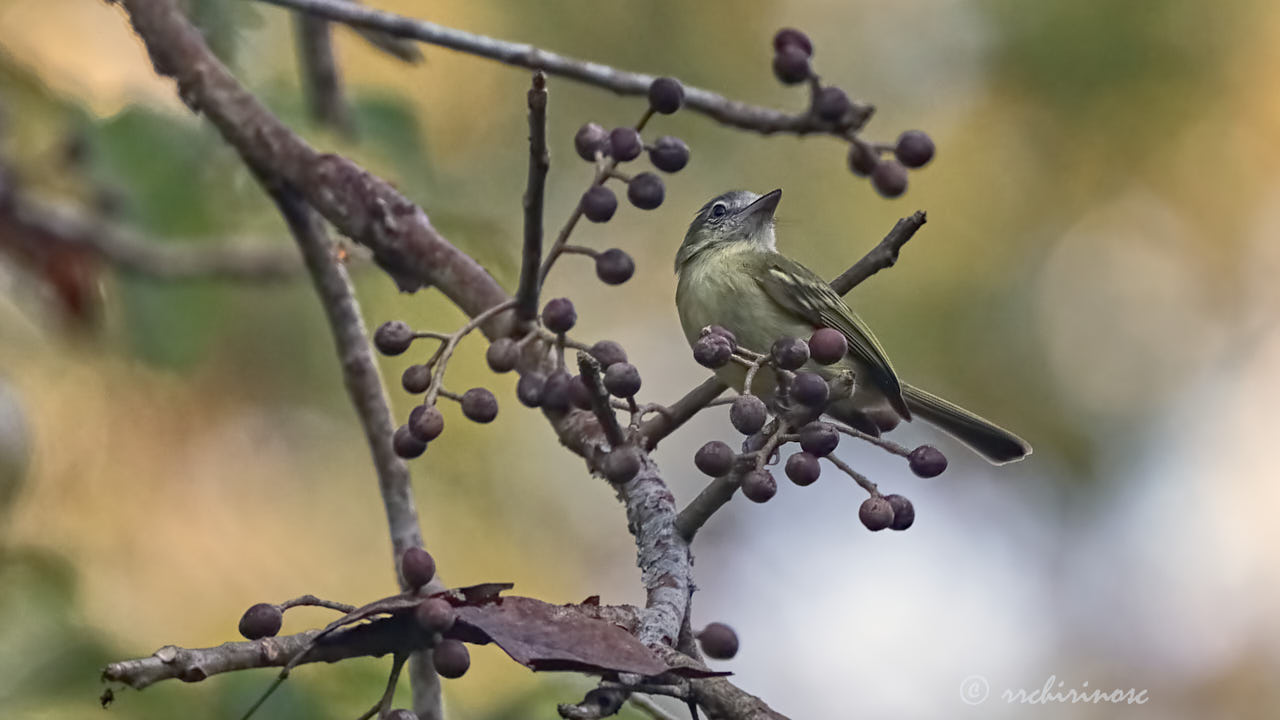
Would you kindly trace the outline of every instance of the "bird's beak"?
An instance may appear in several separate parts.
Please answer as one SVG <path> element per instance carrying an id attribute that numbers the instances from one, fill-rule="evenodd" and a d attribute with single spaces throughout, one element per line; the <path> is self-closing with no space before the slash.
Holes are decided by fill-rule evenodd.
<path id="1" fill-rule="evenodd" d="M 772 218 L 780 201 L 782 194 L 782 189 L 775 189 L 759 198 L 748 206 L 743 211 L 744 215 L 764 221 Z"/>

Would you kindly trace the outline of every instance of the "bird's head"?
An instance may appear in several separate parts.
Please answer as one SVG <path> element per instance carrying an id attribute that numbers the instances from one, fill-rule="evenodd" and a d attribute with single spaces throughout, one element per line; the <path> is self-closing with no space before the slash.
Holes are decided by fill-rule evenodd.
<path id="1" fill-rule="evenodd" d="M 771 251 L 775 249 L 774 214 L 782 195 L 782 189 L 777 189 L 762 195 L 743 190 L 730 191 L 713 198 L 700 209 L 692 222 L 678 251 L 675 264 L 677 273 L 692 259 L 708 249 L 744 243 Z"/>

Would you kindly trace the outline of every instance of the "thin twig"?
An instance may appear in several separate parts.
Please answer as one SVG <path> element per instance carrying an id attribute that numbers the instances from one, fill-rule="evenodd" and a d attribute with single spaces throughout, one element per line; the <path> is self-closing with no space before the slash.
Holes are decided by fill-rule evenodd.
<path id="1" fill-rule="evenodd" d="M 884 238 L 865 255 L 846 271 L 829 283 L 838 294 L 845 295 L 862 282 L 884 268 L 891 267 L 896 263 L 900 249 L 927 221 L 925 211 L 917 211 L 910 216 L 900 219 Z"/>
<path id="2" fill-rule="evenodd" d="M 876 484 L 844 462 L 833 454 L 829 455 L 824 458 L 855 480 L 861 487 L 867 491 L 874 497 L 878 497 L 881 495 Z"/>
<path id="3" fill-rule="evenodd" d="M 508 42 L 390 13 L 354 5 L 343 0 L 259 0 L 266 3 L 308 12 L 358 27 L 374 29 L 502 62 L 576 80 L 624 95 L 644 96 L 656 76 L 624 71 L 598 63 L 568 57 L 526 44 Z M 685 84 L 685 107 L 727 125 L 764 134 L 787 133 L 802 135 L 816 133 L 828 134 L 843 138 L 864 125 L 874 111 L 870 105 L 856 101 L 851 125 L 847 122 L 833 123 L 822 120 L 807 108 L 797 114 L 733 100 L 714 92 Z"/>
<path id="4" fill-rule="evenodd" d="M 344 95 L 339 69 L 334 55 L 330 23 L 313 15 L 300 13 L 295 16 L 295 32 L 303 83 L 312 116 L 322 125 L 333 128 L 345 137 L 352 138 L 356 134 L 350 107 Z"/>
<path id="5" fill-rule="evenodd" d="M 891 453 L 907 458 L 911 454 L 911 449 L 885 438 L 878 437 L 841 423 L 827 421 L 840 432 L 877 446 Z"/>
<path id="6" fill-rule="evenodd" d="M 630 703 L 646 714 L 654 720 L 680 720 L 677 716 L 669 712 L 654 701 L 646 696 L 642 695 L 632 694 L 628 699 Z"/>
<path id="7" fill-rule="evenodd" d="M 599 362 L 587 352 L 579 351 L 577 357 L 580 374 L 590 394 L 593 411 L 601 424 L 606 437 L 614 450 L 625 444 L 626 438 L 614 412 L 610 406 L 608 393 L 602 384 L 600 374 L 601 370 Z"/>
<path id="8" fill-rule="evenodd" d="M 527 186 L 523 199 L 524 217 L 524 238 L 520 279 L 516 297 L 517 318 L 524 323 L 536 317 L 540 287 L 539 272 L 542 260 L 544 193 L 550 160 L 546 140 L 546 111 L 548 98 L 545 75 L 539 70 L 533 74 L 532 86 L 527 95 L 529 133 L 529 160 Z"/>
<path id="9" fill-rule="evenodd" d="M 517 301 L 509 299 L 476 315 L 457 331 L 451 334 L 442 347 L 437 356 L 433 358 L 435 365 L 431 382 L 424 400 L 424 405 L 432 405 L 442 389 L 443 378 L 448 363 L 461 339 L 476 329 L 488 319 L 502 312 L 512 309 Z"/>
<path id="10" fill-rule="evenodd" d="M 407 653 L 396 653 L 393 658 L 393 664 L 389 674 L 388 681 L 383 694 L 377 702 L 367 711 L 355 719 L 357 720 L 368 720 L 376 716 L 380 717 L 389 710 L 392 701 L 402 668 L 409 656 Z"/>
<path id="11" fill-rule="evenodd" d="M 294 607 L 303 606 L 311 606 L 322 607 L 345 613 L 349 613 L 355 610 L 356 606 L 334 601 L 325 600 L 311 594 L 307 594 L 281 603 L 277 606 L 283 611 Z"/>

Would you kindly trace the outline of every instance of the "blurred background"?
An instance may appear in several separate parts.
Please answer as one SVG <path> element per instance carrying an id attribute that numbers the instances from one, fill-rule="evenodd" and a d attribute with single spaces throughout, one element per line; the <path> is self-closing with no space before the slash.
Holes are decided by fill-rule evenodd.
<path id="1" fill-rule="evenodd" d="M 863 491 L 830 470 L 811 488 L 784 485 L 767 506 L 735 500 L 696 539 L 695 625 L 723 620 L 740 633 L 735 682 L 792 717 L 1000 717 L 1273 718 L 1280 712 L 1280 490 L 1273 455 L 1280 390 L 1280 5 L 1268 1 L 1119 3 L 1102 0 L 911 0 L 621 3 L 379 0 L 380 7 L 629 69 L 669 75 L 755 103 L 800 110 L 807 98 L 772 78 L 770 37 L 782 25 L 809 31 L 822 77 L 879 108 L 863 137 L 891 142 L 902 129 L 924 128 L 940 149 L 900 200 L 886 201 L 847 171 L 840 142 L 737 133 L 689 111 L 654 120 L 652 133 L 680 135 L 694 150 L 689 168 L 668 179 L 666 204 L 649 213 L 624 205 L 611 223 L 580 228 L 576 242 L 635 255 L 637 277 L 616 289 L 596 282 L 587 259 L 568 256 L 547 289 L 579 303 L 579 340 L 621 340 L 644 375 L 643 401 L 669 402 L 706 376 L 687 351 L 673 307 L 672 256 L 695 209 L 721 190 L 786 188 L 778 232 L 785 252 L 832 277 L 874 244 L 898 217 L 925 208 L 930 220 L 893 267 L 850 296 L 906 377 L 1015 429 L 1036 447 L 1029 461 L 994 469 L 921 425 L 894 432 L 900 443 L 935 442 L 952 460 L 944 476 L 922 481 L 893 457 L 847 441 L 838 452 L 887 490 L 911 497 L 919 516 L 909 533 L 868 533 L 855 519 Z M 73 719 L 97 713 L 98 671 L 107 661 L 149 654 L 161 645 L 206 646 L 236 638 L 236 622 L 247 605 L 310 593 L 357 604 L 395 591 L 389 547 L 369 456 L 345 396 L 322 313 L 304 279 L 270 284 L 172 283 L 116 272 L 77 254 L 34 265 L 0 234 L 0 716 Z M 161 243 L 218 243 L 234 237 L 288 249 L 282 223 L 235 157 L 154 72 L 120 10 L 99 1 L 0 0 L 0 179 L 26 196 L 60 202 Z M 275 7 L 193 1 L 209 40 L 264 102 L 318 146 L 349 154 L 421 202 L 445 235 L 515 287 L 526 157 L 525 71 L 434 47 L 412 68 L 376 51 L 344 28 L 334 32 L 359 140 L 317 128 L 306 113 L 288 13 Z M 427 543 L 451 586 L 498 580 L 551 602 L 643 602 L 621 505 L 556 441 L 546 422 L 514 401 L 514 377 L 490 374 L 473 339 L 450 367 L 449 386 L 494 388 L 503 410 L 493 425 L 477 427 L 446 406 L 447 438 L 411 464 Z M 579 699 L 588 678 L 533 674 L 483 646 L 465 678 L 445 683 L 451 718 L 555 717 L 554 702 Z M 645 103 L 551 77 L 548 227 L 559 227 L 591 176 L 571 147 L 580 123 L 632 124 Z M 303 668 L 268 707 L 270 718 L 346 718 L 365 710 L 385 682 L 385 659 Z M 233 718 L 270 680 L 269 670 L 119 693 L 113 717 Z M 355 266 L 367 324 L 398 318 L 424 329 L 455 329 L 463 317 L 434 291 L 402 296 L 377 269 Z M 656 453 L 678 498 L 688 500 L 704 485 L 691 455 L 708 438 L 739 442 L 722 409 L 705 413 Z M 1061 683 L 1056 689 L 1146 689 L 1145 705 L 1009 704 L 1000 693 Z M 398 385 L 410 355 L 382 361 L 398 417 L 414 404 Z M 328 620 L 300 609 L 286 618 L 286 632 Z"/>

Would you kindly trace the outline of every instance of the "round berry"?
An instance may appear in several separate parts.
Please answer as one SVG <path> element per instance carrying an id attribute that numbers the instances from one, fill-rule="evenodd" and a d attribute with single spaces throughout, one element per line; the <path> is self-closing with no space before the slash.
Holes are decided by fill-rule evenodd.
<path id="1" fill-rule="evenodd" d="M 715 369 L 723 366 L 730 361 L 732 354 L 732 349 L 728 340 L 723 335 L 707 334 L 694 343 L 693 355 L 696 362 L 705 367 Z"/>
<path id="2" fill-rule="evenodd" d="M 406 368 L 402 374 L 402 385 L 406 392 L 416 394 L 425 392 L 431 380 L 431 368 L 422 364 L 414 364 Z"/>
<path id="3" fill-rule="evenodd" d="M 500 338 L 489 345 L 486 351 L 486 361 L 491 370 L 498 373 L 505 373 L 514 369 L 519 361 L 520 351 L 515 342 L 510 338 Z"/>
<path id="4" fill-rule="evenodd" d="M 420 406 L 414 408 L 410 414 L 408 426 L 413 435 L 423 442 L 430 442 L 442 433 L 444 424 L 443 416 L 436 406 Z"/>
<path id="5" fill-rule="evenodd" d="M 593 405 L 592 402 L 592 394 L 590 390 L 587 386 L 584 378 L 580 375 L 573 376 L 569 385 L 569 396 L 571 405 L 582 410 L 591 410 Z"/>
<path id="6" fill-rule="evenodd" d="M 654 80 L 650 85 L 648 92 L 650 106 L 655 112 L 663 114 L 671 114 L 679 110 L 684 101 L 684 90 L 682 85 L 678 80 L 668 77 L 661 77 Z"/>
<path id="7" fill-rule="evenodd" d="M 427 447 L 427 443 L 414 435 L 406 424 L 396 429 L 393 435 L 393 450 L 400 458 L 411 459 L 421 456 Z"/>
<path id="8" fill-rule="evenodd" d="M 737 345 L 736 336 L 730 330 L 718 325 L 713 325 L 703 331 L 704 335 L 718 335 L 726 339 L 729 343 L 732 350 L 737 350 Z"/>
<path id="9" fill-rule="evenodd" d="M 732 659 L 739 650 L 739 641 L 735 631 L 726 624 L 715 622 L 706 626 L 697 636 L 702 652 L 712 659 L 721 660 Z"/>
<path id="10" fill-rule="evenodd" d="M 619 161 L 630 161 L 639 156 L 643 150 L 643 141 L 638 131 L 630 127 L 620 127 L 610 131 L 609 142 L 612 156 Z"/>
<path id="11" fill-rule="evenodd" d="M 641 386 L 641 378 L 637 368 L 629 363 L 624 362 L 612 364 L 604 373 L 604 385 L 607 390 L 616 397 L 625 398 L 632 397 L 637 394 Z"/>
<path id="12" fill-rule="evenodd" d="M 740 432 L 745 435 L 751 435 L 760 431 L 767 419 L 767 410 L 763 400 L 753 395 L 743 395 L 735 399 L 730 408 L 730 422 Z"/>
<path id="13" fill-rule="evenodd" d="M 543 391 L 547 381 L 546 376 L 538 372 L 526 372 L 521 375 L 517 383 L 516 392 L 519 402 L 527 407 L 536 408 L 542 404 Z"/>
<path id="14" fill-rule="evenodd" d="M 792 45 L 784 47 L 775 54 L 773 61 L 773 70 L 776 77 L 783 83 L 788 85 L 802 83 L 810 77 L 811 72 L 808 54 Z"/>
<path id="15" fill-rule="evenodd" d="M 479 387 L 466 390 L 461 399 L 461 407 L 464 415 L 469 419 L 479 423 L 488 423 L 493 421 L 498 413 L 498 403 L 492 392 L 484 388 Z"/>
<path id="16" fill-rule="evenodd" d="M 455 679 L 464 675 L 470 667 L 470 653 L 463 642 L 452 639 L 445 639 L 435 646 L 432 655 L 433 664 L 437 673 L 441 676 L 448 679 Z"/>
<path id="17" fill-rule="evenodd" d="M 558 370 L 549 375 L 544 385 L 541 400 L 541 407 L 545 410 L 560 413 L 566 412 L 571 407 L 571 388 L 572 378 L 566 370 Z"/>
<path id="18" fill-rule="evenodd" d="M 848 351 L 848 343 L 843 333 L 831 328 L 820 328 L 813 333 L 808 342 L 810 356 L 814 361 L 824 365 L 831 365 L 843 359 Z"/>
<path id="19" fill-rule="evenodd" d="M 591 221 L 597 223 L 604 223 L 611 219 L 617 210 L 617 199 L 612 190 L 600 185 L 593 185 L 584 194 L 581 201 L 584 215 Z"/>
<path id="20" fill-rule="evenodd" d="M 632 448 L 624 446 L 612 450 L 606 454 L 602 462 L 602 471 L 606 479 L 615 484 L 626 483 L 635 477 L 641 469 L 641 462 L 637 452 Z"/>
<path id="21" fill-rule="evenodd" d="M 852 108 L 852 104 L 847 94 L 841 88 L 830 86 L 819 89 L 814 99 L 814 110 L 819 117 L 827 122 L 836 123 L 842 120 Z"/>
<path id="22" fill-rule="evenodd" d="M 809 486 L 819 478 L 821 470 L 819 459 L 812 454 L 805 452 L 792 454 L 785 466 L 785 472 L 788 478 L 795 484 L 799 486 Z"/>
<path id="23" fill-rule="evenodd" d="M 589 354 L 600 363 L 601 367 L 606 369 L 611 365 L 627 361 L 627 354 L 621 345 L 616 342 L 609 340 L 603 340 L 593 344 L 589 350 Z"/>
<path id="24" fill-rule="evenodd" d="M 698 470 L 711 477 L 722 477 L 731 471 L 735 455 L 733 451 L 726 443 L 712 440 L 706 443 L 697 450 L 694 457 L 694 463 Z"/>
<path id="25" fill-rule="evenodd" d="M 879 531 L 890 527 L 894 521 L 894 510 L 888 501 L 881 497 L 871 497 L 862 503 L 859 509 L 859 519 L 866 528 L 872 531 Z"/>
<path id="26" fill-rule="evenodd" d="M 247 609 L 240 619 L 238 628 L 241 635 L 247 639 L 254 640 L 266 637 L 274 637 L 282 627 L 282 611 L 278 606 L 265 603 L 258 603 Z"/>
<path id="27" fill-rule="evenodd" d="M 809 408 L 822 408 L 827 404 L 829 393 L 829 387 L 824 379 L 816 373 L 806 372 L 797 372 L 789 391 L 791 399 Z"/>
<path id="28" fill-rule="evenodd" d="M 786 370 L 796 370 L 803 366 L 809 359 L 810 351 L 808 345 L 800 339 L 792 337 L 782 337 L 773 343 L 770 354 L 775 364 L 779 367 Z"/>
<path id="29" fill-rule="evenodd" d="M 813 52 L 813 45 L 807 34 L 799 30 L 792 28 L 783 28 L 776 33 L 773 39 L 773 46 L 776 52 L 781 52 L 784 47 L 794 47 L 801 51 L 806 57 L 811 57 Z"/>
<path id="30" fill-rule="evenodd" d="M 649 210 L 655 209 L 661 205 L 664 199 L 665 193 L 663 182 L 657 175 L 650 172 L 643 172 L 633 177 L 628 186 L 628 198 L 633 205 L 640 209 Z"/>
<path id="31" fill-rule="evenodd" d="M 691 155 L 688 145 L 678 138 L 670 136 L 661 136 L 649 151 L 649 159 L 655 167 L 664 172 L 671 173 L 677 172 L 686 166 Z"/>
<path id="32" fill-rule="evenodd" d="M 897 159 L 905 166 L 909 168 L 919 168 L 931 161 L 935 153 L 935 144 L 927 134 L 918 130 L 910 130 L 902 133 L 899 137 L 895 146 L 894 153 Z"/>
<path id="33" fill-rule="evenodd" d="M 900 531 L 908 529 L 914 523 L 914 508 L 911 502 L 906 498 L 901 495 L 895 494 L 884 496 L 884 498 L 890 505 L 893 511 L 893 520 L 890 525 L 890 529 Z"/>
<path id="34" fill-rule="evenodd" d="M 447 601 L 441 598 L 428 598 L 420 603 L 415 611 L 415 619 L 420 627 L 428 633 L 444 633 L 452 628 L 456 620 L 456 611 Z"/>
<path id="35" fill-rule="evenodd" d="M 741 481 L 741 488 L 745 497 L 755 503 L 764 503 L 771 499 L 777 492 L 777 484 L 771 473 L 766 470 L 759 469 L 748 472 Z"/>
<path id="36" fill-rule="evenodd" d="M 907 170 L 901 163 L 895 160 L 888 160 L 877 164 L 871 175 L 872 186 L 885 198 L 895 198 L 900 196 L 905 192 L 908 183 Z"/>
<path id="37" fill-rule="evenodd" d="M 803 451 L 817 457 L 824 457 L 834 451 L 839 443 L 839 434 L 835 427 L 828 423 L 820 421 L 815 421 L 807 424 L 800 429 L 800 444 Z"/>
<path id="38" fill-rule="evenodd" d="M 852 142 L 848 155 L 848 164 L 851 171 L 855 176 L 864 177 L 871 175 L 879 164 L 879 157 L 877 152 L 867 144 L 859 142 Z"/>
<path id="39" fill-rule="evenodd" d="M 609 285 L 618 285 L 624 283 L 633 276 L 635 269 L 635 264 L 631 256 L 621 249 L 613 248 L 604 251 L 597 255 L 595 261 L 597 275 L 600 280 Z"/>
<path id="40" fill-rule="evenodd" d="M 408 349 L 414 339 L 414 332 L 407 324 L 401 321 L 388 321 L 379 326 L 374 335 L 374 343 L 376 347 L 382 354 L 390 356 L 399 355 Z"/>
<path id="41" fill-rule="evenodd" d="M 596 123 L 585 123 L 577 132 L 574 139 L 575 149 L 581 158 L 590 162 L 595 161 L 595 155 L 597 151 L 608 154 L 609 148 L 609 133 Z"/>
<path id="42" fill-rule="evenodd" d="M 429 583 L 435 575 L 436 569 L 436 562 L 429 552 L 420 547 L 413 546 L 406 549 L 401 555 L 401 574 L 407 586 L 415 590 Z"/>
<path id="43" fill-rule="evenodd" d="M 910 467 L 913 473 L 920 477 L 931 478 L 941 474 L 946 469 L 948 462 L 946 457 L 937 449 L 929 445 L 921 445 L 910 452 L 908 459 Z"/>
<path id="44" fill-rule="evenodd" d="M 566 333 L 576 324 L 577 316 L 573 303 L 568 298 L 556 298 L 546 304 L 542 312 L 542 320 L 547 329 L 555 333 Z"/>

